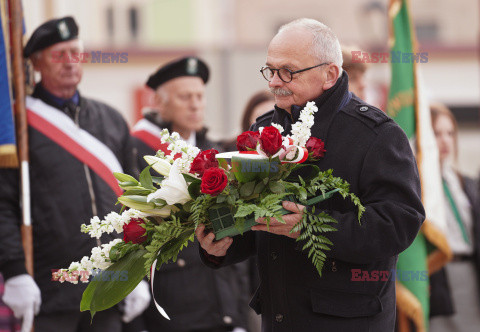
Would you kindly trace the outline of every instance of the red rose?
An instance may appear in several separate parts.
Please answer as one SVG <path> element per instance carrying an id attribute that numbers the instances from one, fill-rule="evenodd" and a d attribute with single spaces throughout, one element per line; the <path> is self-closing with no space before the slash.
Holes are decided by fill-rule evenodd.
<path id="1" fill-rule="evenodd" d="M 124 224 L 123 227 L 123 231 L 124 235 L 123 240 L 126 243 L 133 242 L 131 243 L 138 244 L 143 243 L 147 238 L 146 233 L 146 229 L 140 225 L 144 225 L 145 223 L 142 219 L 138 218 L 132 218 L 128 224 Z"/>
<path id="2" fill-rule="evenodd" d="M 223 169 L 219 168 L 208 168 L 205 172 L 202 178 L 201 183 L 201 192 L 207 194 L 214 196 L 216 196 L 221 193 L 228 183 L 228 179 Z"/>
<path id="3" fill-rule="evenodd" d="M 309 156 L 310 160 L 318 160 L 322 157 L 323 157 L 326 151 L 324 148 L 324 143 L 321 139 L 314 137 L 310 137 L 307 141 L 305 146 L 309 152 Z"/>
<path id="4" fill-rule="evenodd" d="M 251 131 L 247 131 L 240 134 L 237 138 L 237 150 L 240 151 L 247 151 L 251 149 L 255 150 L 260 137 L 260 135 L 258 131 L 255 132 Z"/>
<path id="5" fill-rule="evenodd" d="M 219 163 L 215 156 L 219 152 L 215 149 L 209 149 L 211 150 L 202 151 L 195 157 L 191 165 L 190 171 L 188 171 L 192 174 L 199 174 L 200 177 L 203 177 L 205 171 L 210 168 L 214 167 L 218 167 Z"/>
<path id="6" fill-rule="evenodd" d="M 260 136 L 260 142 L 262 150 L 269 156 L 271 156 L 278 152 L 282 146 L 282 137 L 278 129 L 272 126 L 264 128 Z"/>

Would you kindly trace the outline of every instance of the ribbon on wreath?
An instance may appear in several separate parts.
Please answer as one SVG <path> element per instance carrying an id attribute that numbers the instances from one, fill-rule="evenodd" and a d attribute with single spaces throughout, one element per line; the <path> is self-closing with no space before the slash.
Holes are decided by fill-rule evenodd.
<path id="1" fill-rule="evenodd" d="M 283 140 L 283 144 L 279 151 L 272 156 L 272 158 L 278 157 L 282 163 L 301 163 L 305 162 L 308 158 L 308 151 L 305 147 L 301 147 L 293 144 L 293 139 L 289 137 L 285 137 Z M 253 154 L 258 154 L 263 156 L 268 157 L 268 156 L 262 149 L 260 144 L 257 145 L 256 151 L 242 151 L 239 153 L 249 153 L 253 152 Z"/>
<path id="2" fill-rule="evenodd" d="M 152 298 L 157 309 L 163 317 L 169 320 L 170 320 L 169 316 L 168 315 L 165 311 L 157 302 L 155 298 L 154 290 L 153 286 L 154 282 L 155 268 L 156 268 L 157 260 L 155 260 L 152 265 L 150 269 L 150 285 L 152 294 Z"/>

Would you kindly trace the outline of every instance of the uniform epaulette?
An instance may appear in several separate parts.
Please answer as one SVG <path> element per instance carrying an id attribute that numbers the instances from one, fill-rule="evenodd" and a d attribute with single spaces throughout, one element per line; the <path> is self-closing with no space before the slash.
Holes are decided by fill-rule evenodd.
<path id="1" fill-rule="evenodd" d="M 349 105 L 341 110 L 352 116 L 359 119 L 368 125 L 372 128 L 377 126 L 383 123 L 391 120 L 391 118 L 384 112 L 378 108 L 368 104 L 362 103 L 354 102 L 354 105 Z"/>

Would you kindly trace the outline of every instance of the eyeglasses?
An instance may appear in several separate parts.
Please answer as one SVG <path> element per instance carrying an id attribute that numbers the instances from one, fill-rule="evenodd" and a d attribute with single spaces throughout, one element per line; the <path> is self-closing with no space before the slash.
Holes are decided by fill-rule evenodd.
<path id="1" fill-rule="evenodd" d="M 275 69 L 267 66 L 261 68 L 260 71 L 265 79 L 270 82 L 273 78 L 276 70 L 278 75 L 278 76 L 283 82 L 288 83 L 292 81 L 293 79 L 293 74 L 299 73 L 302 72 L 321 66 L 325 65 L 330 63 L 325 62 L 315 66 L 310 67 L 295 71 L 292 71 L 286 68 Z"/>

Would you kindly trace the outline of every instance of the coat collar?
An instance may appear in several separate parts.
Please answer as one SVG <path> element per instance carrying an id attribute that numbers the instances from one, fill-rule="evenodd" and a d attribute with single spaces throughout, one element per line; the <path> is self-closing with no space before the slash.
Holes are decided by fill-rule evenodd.
<path id="1" fill-rule="evenodd" d="M 72 98 L 66 99 L 60 98 L 55 96 L 48 91 L 42 86 L 41 81 L 35 85 L 34 93 L 33 91 L 32 97 L 40 99 L 51 106 L 59 109 L 63 108 L 65 104 L 70 102 L 76 105 L 80 104 L 80 96 L 78 89 L 75 94 Z"/>

